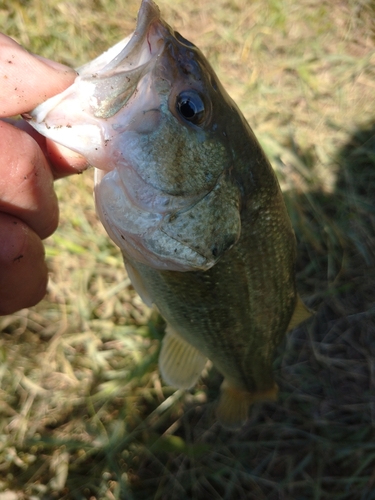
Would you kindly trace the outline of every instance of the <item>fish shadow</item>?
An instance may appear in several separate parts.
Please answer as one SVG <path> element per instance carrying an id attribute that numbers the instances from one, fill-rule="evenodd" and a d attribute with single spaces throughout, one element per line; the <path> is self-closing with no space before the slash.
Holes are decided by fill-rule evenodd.
<path id="1" fill-rule="evenodd" d="M 298 287 L 305 294 L 310 294 L 308 304 L 317 310 L 312 319 L 289 334 L 280 347 L 278 358 L 275 363 L 281 391 L 294 397 L 297 393 L 314 403 L 309 412 L 317 418 L 346 422 L 349 412 L 355 420 L 372 423 L 374 415 L 374 393 L 375 381 L 372 368 L 375 358 L 374 338 L 375 334 L 375 206 L 374 202 L 375 184 L 375 124 L 371 123 L 354 131 L 349 140 L 338 153 L 335 159 L 339 167 L 334 193 L 328 195 L 320 192 L 308 193 L 308 204 L 304 195 L 286 201 L 289 207 L 298 207 L 298 221 L 296 230 L 298 245 L 297 277 Z M 308 225 L 310 220 L 312 228 L 311 238 L 301 239 L 301 228 Z M 297 219 L 295 212 L 291 217 Z"/>

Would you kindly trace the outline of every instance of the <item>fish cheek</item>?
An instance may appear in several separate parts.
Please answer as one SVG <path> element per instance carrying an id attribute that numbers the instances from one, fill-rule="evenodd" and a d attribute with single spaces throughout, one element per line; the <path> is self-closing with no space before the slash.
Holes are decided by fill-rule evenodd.
<path id="1" fill-rule="evenodd" d="M 211 266 L 238 241 L 241 231 L 241 222 L 239 208 L 239 194 L 237 188 L 223 175 L 213 190 L 191 208 L 186 211 L 174 214 L 163 222 L 161 230 L 169 236 L 203 256 Z"/>
<path id="2" fill-rule="evenodd" d="M 181 197 L 194 195 L 198 197 L 203 196 L 212 189 L 228 163 L 226 151 L 215 138 L 211 138 L 202 131 L 191 130 L 182 124 L 164 108 L 163 104 L 157 121 L 158 126 L 148 134 L 137 134 L 136 139 L 133 135 L 131 144 L 128 139 L 123 141 L 121 148 L 125 157 L 129 158 L 130 163 L 136 166 L 138 174 L 147 182 L 157 189 L 169 195 Z"/>

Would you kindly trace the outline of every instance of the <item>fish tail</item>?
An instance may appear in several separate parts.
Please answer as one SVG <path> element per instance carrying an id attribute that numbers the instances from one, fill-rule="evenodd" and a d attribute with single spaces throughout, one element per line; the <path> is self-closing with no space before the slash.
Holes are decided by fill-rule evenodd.
<path id="1" fill-rule="evenodd" d="M 221 387 L 221 394 L 216 411 L 216 414 L 219 421 L 223 426 L 231 429 L 238 429 L 247 421 L 249 408 L 254 402 L 266 400 L 271 401 L 277 400 L 278 388 L 277 383 L 271 388 L 264 391 L 249 392 L 246 390 L 237 388 L 224 379 L 224 381 Z"/>

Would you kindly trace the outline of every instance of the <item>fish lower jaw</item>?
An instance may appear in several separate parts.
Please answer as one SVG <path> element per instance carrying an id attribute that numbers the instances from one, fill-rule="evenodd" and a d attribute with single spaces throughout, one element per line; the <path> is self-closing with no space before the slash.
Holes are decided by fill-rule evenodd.
<path id="1" fill-rule="evenodd" d="M 102 159 L 103 154 L 102 149 L 103 140 L 100 128 L 95 125 L 70 125 L 69 123 L 65 125 L 50 126 L 47 121 L 42 123 L 32 123 L 33 127 L 40 133 L 49 139 L 67 148 L 80 154 L 86 158 L 90 164 L 98 167 L 105 164 Z M 89 150 L 90 154 L 86 154 Z"/>

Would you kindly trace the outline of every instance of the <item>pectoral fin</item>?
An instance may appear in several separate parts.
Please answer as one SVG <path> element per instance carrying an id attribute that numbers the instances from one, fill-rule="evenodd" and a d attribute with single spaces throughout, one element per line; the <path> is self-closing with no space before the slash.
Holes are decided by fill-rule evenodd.
<path id="1" fill-rule="evenodd" d="M 221 387 L 221 394 L 216 411 L 216 415 L 220 423 L 225 427 L 232 429 L 240 428 L 246 421 L 248 417 L 248 412 L 251 405 L 258 401 L 272 401 L 276 400 L 278 392 L 278 388 L 276 384 L 271 388 L 267 390 L 254 392 L 251 393 L 243 389 L 240 389 L 232 385 L 225 379 Z"/>
<path id="2" fill-rule="evenodd" d="M 287 332 L 290 331 L 305 320 L 312 316 L 314 313 L 306 307 L 299 296 L 297 296 L 297 300 L 294 312 L 288 326 L 287 331 Z"/>
<path id="3" fill-rule="evenodd" d="M 207 358 L 203 355 L 194 347 L 184 340 L 183 338 L 168 327 L 163 341 L 159 359 L 159 365 L 161 374 L 165 382 L 170 385 L 183 389 L 188 389 L 194 386 L 206 364 Z"/>

